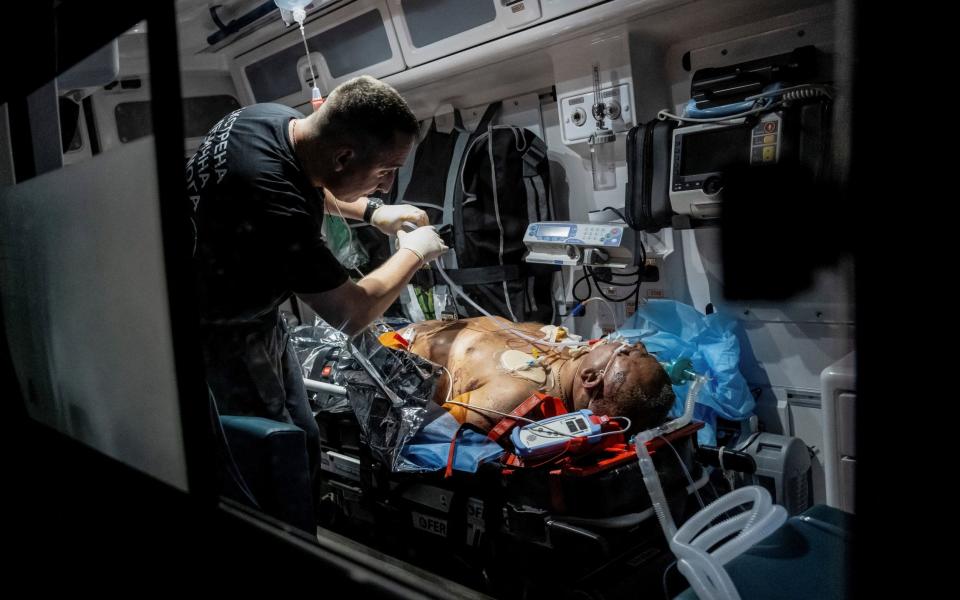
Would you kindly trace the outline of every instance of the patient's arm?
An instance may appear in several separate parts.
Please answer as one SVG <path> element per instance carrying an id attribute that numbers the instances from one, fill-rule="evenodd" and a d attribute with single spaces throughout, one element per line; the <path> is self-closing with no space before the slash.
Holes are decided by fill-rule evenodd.
<path id="1" fill-rule="evenodd" d="M 536 390 L 536 385 L 529 381 L 507 375 L 498 375 L 490 379 L 486 384 L 469 391 L 469 405 L 475 409 L 467 409 L 466 421 L 485 430 L 491 430 L 504 416 L 480 410 L 482 408 L 495 410 L 504 413 L 510 413 Z"/>

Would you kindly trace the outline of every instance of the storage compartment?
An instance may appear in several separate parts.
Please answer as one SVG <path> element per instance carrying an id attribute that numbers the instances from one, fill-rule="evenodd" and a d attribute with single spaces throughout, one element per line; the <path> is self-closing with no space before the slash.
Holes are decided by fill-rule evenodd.
<path id="1" fill-rule="evenodd" d="M 310 55 L 319 88 L 324 96 L 342 82 L 363 74 L 381 78 L 402 71 L 405 66 L 384 0 L 358 0 L 322 18 L 306 23 L 305 29 Z M 312 84 L 310 66 L 299 29 L 295 26 L 277 39 L 239 56 L 234 60 L 232 73 L 245 102 L 277 102 L 293 106 L 309 101 Z"/>
<path id="2" fill-rule="evenodd" d="M 387 0 L 406 63 L 410 66 L 416 66 L 460 51 L 592 5 L 602 3 L 602 0 Z"/>

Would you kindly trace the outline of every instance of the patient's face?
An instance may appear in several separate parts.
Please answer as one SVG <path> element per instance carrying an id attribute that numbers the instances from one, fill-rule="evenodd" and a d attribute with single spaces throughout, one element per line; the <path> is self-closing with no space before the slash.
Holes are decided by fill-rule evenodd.
<path id="1" fill-rule="evenodd" d="M 611 398 L 626 390 L 641 388 L 648 394 L 652 388 L 660 389 L 666 374 L 662 367 L 655 357 L 647 352 L 645 348 L 630 349 L 626 355 L 621 354 L 613 360 L 604 375 L 604 382 L 603 397 Z"/>
<path id="2" fill-rule="evenodd" d="M 581 374 L 574 382 L 574 397 L 578 400 L 577 406 L 585 405 L 596 414 L 611 415 L 621 415 L 626 412 L 620 404 L 625 396 L 634 394 L 638 389 L 648 396 L 654 396 L 668 380 L 666 373 L 655 357 L 648 352 L 641 342 L 614 355 L 621 348 L 620 344 L 606 343 L 592 351 L 581 367 Z"/>

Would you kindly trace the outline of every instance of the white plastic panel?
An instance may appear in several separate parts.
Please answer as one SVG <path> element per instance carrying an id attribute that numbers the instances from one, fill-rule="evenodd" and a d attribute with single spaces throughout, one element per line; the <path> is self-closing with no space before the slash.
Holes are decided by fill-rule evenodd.
<path id="1" fill-rule="evenodd" d="M 850 352 L 853 333 L 851 325 L 741 321 L 740 325 L 744 338 L 740 337 L 741 347 L 740 370 L 751 385 L 767 385 L 795 389 L 818 390 L 820 386 L 820 373 L 827 366 Z"/>
<path id="2" fill-rule="evenodd" d="M 185 491 L 188 487 L 173 356 L 161 238 L 153 136 L 0 190 L 0 297 L 14 366 L 29 416 L 113 458 Z"/>
<path id="3" fill-rule="evenodd" d="M 386 5 L 383 0 L 358 0 L 305 25 L 305 31 L 318 87 L 324 96 L 341 83 L 351 78 L 364 74 L 380 78 L 402 71 L 405 65 Z M 279 38 L 239 56 L 232 63 L 232 75 L 245 103 L 266 102 L 277 102 L 293 106 L 309 101 L 312 81 L 302 37 L 297 27 L 292 27 Z"/>
<path id="4" fill-rule="evenodd" d="M 412 67 L 473 47 L 556 17 L 599 3 L 603 0 L 523 0 L 505 4 L 504 0 L 387 0 L 406 63 Z"/>
<path id="5" fill-rule="evenodd" d="M 596 121 L 592 114 L 592 108 L 595 101 L 593 91 L 561 97 L 558 102 L 560 106 L 563 140 L 566 144 L 585 141 L 596 131 Z M 606 86 L 601 89 L 601 95 L 608 106 L 608 113 L 611 102 L 615 102 L 616 118 L 609 114 L 605 119 L 606 128 L 618 133 L 628 131 L 634 122 L 633 115 L 633 96 L 630 83 L 622 83 L 615 86 Z"/>
<path id="6" fill-rule="evenodd" d="M 814 452 L 811 460 L 812 476 L 812 485 L 815 502 L 823 502 L 826 496 L 825 487 L 825 477 L 823 444 L 822 410 L 819 404 L 819 395 L 815 392 L 809 392 L 785 389 L 789 419 L 789 435 L 799 438 Z"/>
<path id="7" fill-rule="evenodd" d="M 821 376 L 821 398 L 824 414 L 823 428 L 826 489 L 826 500 L 829 505 L 852 512 L 852 484 L 855 461 L 855 415 L 856 389 L 855 354 L 851 353 L 823 369 Z"/>
<path id="8" fill-rule="evenodd" d="M 62 93 L 76 89 L 97 87 L 109 84 L 119 76 L 119 47 L 118 40 L 113 40 L 84 59 L 57 77 L 57 88 Z"/>

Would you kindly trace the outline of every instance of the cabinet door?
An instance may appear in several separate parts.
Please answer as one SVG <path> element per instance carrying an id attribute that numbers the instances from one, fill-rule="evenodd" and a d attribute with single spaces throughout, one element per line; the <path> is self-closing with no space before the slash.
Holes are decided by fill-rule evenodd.
<path id="1" fill-rule="evenodd" d="M 540 0 L 525 0 L 521 2 L 505 2 L 501 0 L 388 0 L 390 9 L 406 63 L 412 67 L 497 38 L 508 33 L 514 28 L 532 23 L 541 17 Z"/>
<path id="2" fill-rule="evenodd" d="M 380 78 L 402 71 L 405 66 L 387 8 L 383 0 L 358 0 L 340 9 L 307 23 L 305 30 L 313 68 L 321 93 L 325 96 L 335 87 L 350 78 L 365 74 Z M 313 82 L 305 48 L 299 30 L 294 26 L 277 39 L 237 57 L 234 62 L 233 74 L 245 102 L 278 102 L 294 106 L 309 101 Z"/>
<path id="3" fill-rule="evenodd" d="M 510 34 L 609 0 L 387 0 L 406 65 L 413 67 L 491 41 Z"/>

